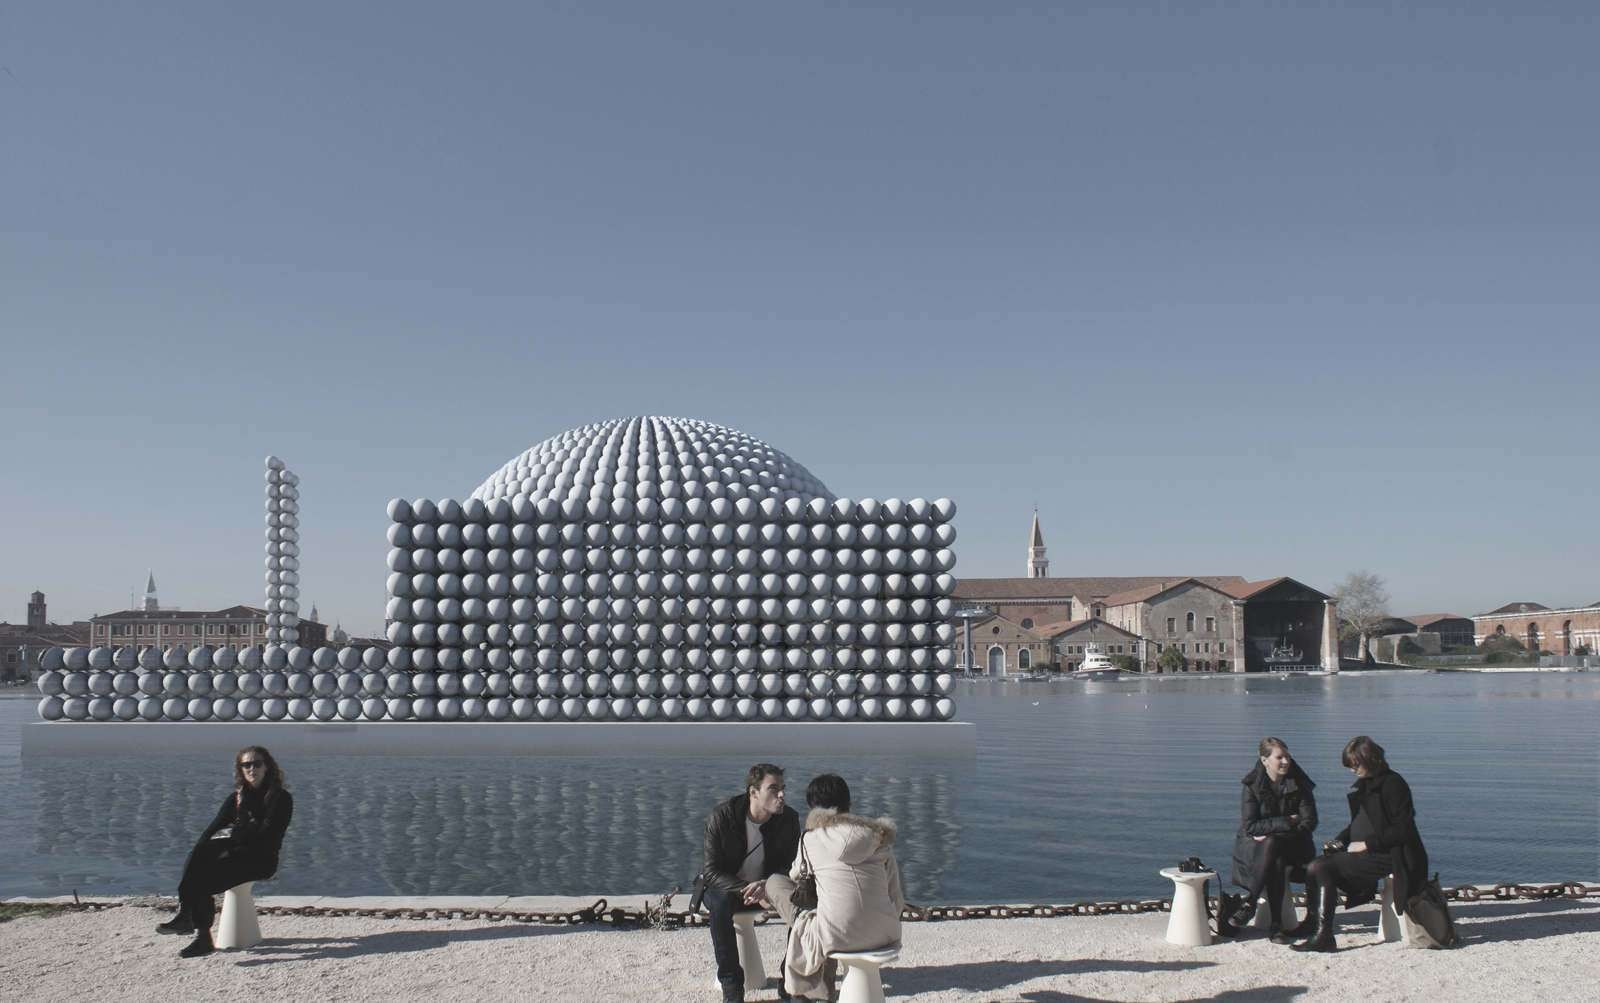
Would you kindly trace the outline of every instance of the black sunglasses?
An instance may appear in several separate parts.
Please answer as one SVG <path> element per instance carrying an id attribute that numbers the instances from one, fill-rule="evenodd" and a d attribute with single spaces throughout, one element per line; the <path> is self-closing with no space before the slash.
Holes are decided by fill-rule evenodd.
<path id="1" fill-rule="evenodd" d="M 240 768 L 246 770 L 260 768 L 265 768 L 265 762 L 258 760 L 251 760 L 249 761 L 241 761 L 239 764 Z"/>

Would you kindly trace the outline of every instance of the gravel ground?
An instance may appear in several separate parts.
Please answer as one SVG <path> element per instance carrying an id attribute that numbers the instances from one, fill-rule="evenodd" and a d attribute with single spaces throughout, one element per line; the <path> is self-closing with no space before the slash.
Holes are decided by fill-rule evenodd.
<path id="1" fill-rule="evenodd" d="M 75 1000 L 112 994 L 122 1001 L 221 998 L 351 1000 L 355 999 L 716 1000 L 708 935 L 702 930 L 622 931 L 465 920 L 412 921 L 349 917 L 263 916 L 264 941 L 254 948 L 183 961 L 176 956 L 185 938 L 158 936 L 152 928 L 170 912 L 132 903 L 101 911 L 26 917 L 0 924 L 0 999 Z M 1600 902 L 1588 900 L 1458 902 L 1455 913 L 1464 943 L 1458 950 L 1425 952 L 1379 941 L 1374 908 L 1357 909 L 1344 923 L 1339 954 L 1303 956 L 1256 936 L 1207 948 L 1178 948 L 1163 942 L 1165 915 L 907 923 L 901 961 L 883 972 L 887 996 L 900 1000 L 1121 1001 L 1436 1000 L 1592 999 L 1600 982 Z M 774 974 L 784 931 L 775 921 L 758 929 L 764 955 Z M 774 980 L 749 1000 L 776 1000 Z"/>

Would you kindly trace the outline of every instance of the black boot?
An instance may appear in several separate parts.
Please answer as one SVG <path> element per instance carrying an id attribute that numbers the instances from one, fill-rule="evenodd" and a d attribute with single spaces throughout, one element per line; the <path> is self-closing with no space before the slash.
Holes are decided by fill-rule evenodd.
<path id="1" fill-rule="evenodd" d="M 180 956 L 184 958 L 194 958 L 206 956 L 214 952 L 215 948 L 209 930 L 198 932 L 195 938 L 190 944 L 180 951 Z"/>
<path id="2" fill-rule="evenodd" d="M 1336 941 L 1333 922 L 1331 920 L 1320 923 L 1317 931 L 1312 938 L 1304 942 L 1291 945 L 1291 950 L 1305 952 L 1311 952 L 1332 953 L 1337 951 Z"/>
<path id="3" fill-rule="evenodd" d="M 160 924 L 155 928 L 159 934 L 189 935 L 195 932 L 194 925 L 187 909 L 181 907 L 176 915 L 168 921 Z"/>
<path id="4" fill-rule="evenodd" d="M 1306 916 L 1297 926 L 1283 932 L 1284 941 L 1274 938 L 1274 942 L 1281 943 L 1310 939 L 1315 936 L 1318 927 L 1317 916 L 1320 903 L 1319 889 L 1316 881 L 1308 880 L 1306 887 Z"/>
<path id="5" fill-rule="evenodd" d="M 1338 899 L 1338 888 L 1330 881 L 1326 887 L 1319 887 L 1321 903 L 1318 916 L 1319 920 L 1315 934 L 1306 942 L 1292 945 L 1291 949 L 1297 951 L 1331 953 L 1337 950 L 1335 938 L 1335 915 Z M 1308 908 L 1312 900 L 1308 892 Z"/>

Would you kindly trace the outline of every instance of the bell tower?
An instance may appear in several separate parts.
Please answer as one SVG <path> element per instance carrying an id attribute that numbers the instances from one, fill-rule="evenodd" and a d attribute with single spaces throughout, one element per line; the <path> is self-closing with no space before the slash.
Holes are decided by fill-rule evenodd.
<path id="1" fill-rule="evenodd" d="M 1033 514 L 1028 551 L 1028 578 L 1043 578 L 1048 577 L 1048 561 L 1037 510 Z"/>
<path id="2" fill-rule="evenodd" d="M 46 627 L 47 619 L 45 594 L 41 591 L 36 591 L 31 594 L 27 609 L 27 622 L 29 630 L 38 630 Z"/>

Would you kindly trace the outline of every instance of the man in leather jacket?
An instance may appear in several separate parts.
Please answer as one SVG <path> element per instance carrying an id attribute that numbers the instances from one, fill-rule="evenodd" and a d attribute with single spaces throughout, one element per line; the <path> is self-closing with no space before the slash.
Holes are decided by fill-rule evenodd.
<path id="1" fill-rule="evenodd" d="M 761 909 L 769 905 L 764 880 L 773 873 L 787 873 L 797 851 L 800 830 L 798 813 L 786 805 L 783 769 L 772 764 L 758 763 L 747 772 L 745 791 L 717 805 L 707 820 L 704 841 L 705 864 L 696 884 L 710 915 L 710 930 L 724 1002 L 744 1000 L 744 974 L 739 961 L 733 918 L 735 911 Z"/>

